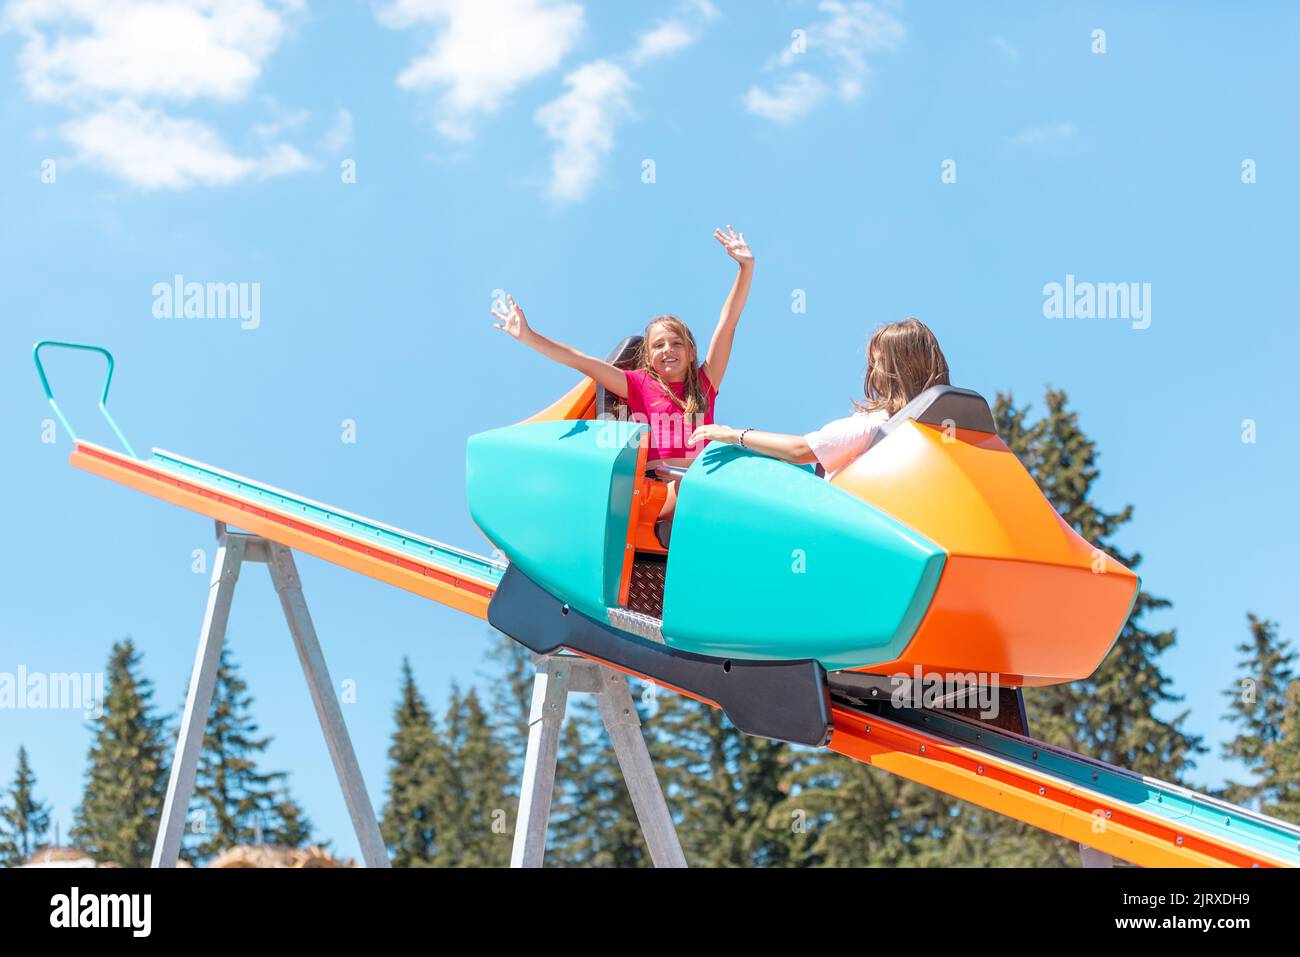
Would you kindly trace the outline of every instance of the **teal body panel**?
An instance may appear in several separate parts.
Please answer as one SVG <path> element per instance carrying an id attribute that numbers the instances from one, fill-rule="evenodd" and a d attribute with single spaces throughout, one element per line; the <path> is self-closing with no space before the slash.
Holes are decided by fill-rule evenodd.
<path id="1" fill-rule="evenodd" d="M 829 670 L 867 666 L 896 658 L 915 632 L 934 594 L 947 555 L 943 549 L 889 515 L 827 483 L 805 469 L 714 442 L 690 467 L 679 488 L 666 578 L 663 631 L 667 644 L 680 650 L 714 656 L 757 659 L 817 659 Z"/>
<path id="2" fill-rule="evenodd" d="M 625 421 L 564 420 L 516 425 L 471 436 L 467 449 L 467 493 L 470 515 L 481 530 L 521 571 L 552 594 L 599 621 L 605 619 L 608 608 L 617 606 L 634 487 L 639 441 L 647 426 Z"/>

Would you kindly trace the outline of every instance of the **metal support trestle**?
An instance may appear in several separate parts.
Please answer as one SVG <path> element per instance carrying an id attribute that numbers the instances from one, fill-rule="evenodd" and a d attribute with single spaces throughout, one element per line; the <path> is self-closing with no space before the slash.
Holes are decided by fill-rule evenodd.
<path id="1" fill-rule="evenodd" d="M 529 733 L 511 861 L 511 867 L 542 867 L 555 779 L 560 731 L 570 692 L 595 693 L 601 717 L 610 738 L 652 859 L 656 867 L 686 867 L 686 863 L 674 825 L 643 736 L 640 722 L 625 676 L 599 662 L 571 655 L 556 654 L 536 656 L 536 675 L 529 719 Z"/>
<path id="2" fill-rule="evenodd" d="M 285 615 L 366 866 L 389 867 L 389 860 L 302 590 L 291 549 L 257 536 L 229 532 L 223 522 L 216 523 L 218 545 L 198 650 L 190 683 L 151 866 L 176 867 L 210 708 L 235 587 L 243 562 L 266 563 Z"/>

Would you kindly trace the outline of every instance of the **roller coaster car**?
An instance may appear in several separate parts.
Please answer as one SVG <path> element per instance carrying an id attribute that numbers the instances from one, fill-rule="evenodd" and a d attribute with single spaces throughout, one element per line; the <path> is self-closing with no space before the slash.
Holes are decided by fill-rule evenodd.
<path id="1" fill-rule="evenodd" d="M 931 387 L 889 419 L 868 451 L 828 482 L 813 471 L 727 445 L 711 443 L 681 477 L 669 551 L 653 535 L 667 486 L 646 470 L 645 426 L 620 415 L 619 400 L 586 379 L 556 404 L 524 423 L 471 436 L 467 456 L 469 509 L 475 522 L 511 563 L 488 611 L 491 623 L 540 654 L 566 647 L 719 705 L 742 731 L 805 744 L 824 744 L 830 735 L 830 690 L 853 701 L 876 696 L 894 674 L 952 677 L 1003 688 L 1070 682 L 1090 675 L 1111 649 L 1130 611 L 1140 585 L 1134 573 L 1081 538 L 1043 496 L 1033 479 L 997 435 L 988 403 L 975 392 L 948 386 Z M 609 359 L 624 368 L 635 360 L 639 338 L 622 342 Z"/>

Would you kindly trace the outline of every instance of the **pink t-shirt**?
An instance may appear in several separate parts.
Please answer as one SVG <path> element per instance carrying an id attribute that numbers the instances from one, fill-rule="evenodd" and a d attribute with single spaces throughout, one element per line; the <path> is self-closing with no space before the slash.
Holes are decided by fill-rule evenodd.
<path id="1" fill-rule="evenodd" d="M 629 412 L 635 421 L 649 425 L 649 447 L 647 461 L 669 458 L 691 458 L 703 448 L 686 444 L 694 430 L 702 425 L 713 424 L 714 401 L 718 393 L 702 368 L 700 374 L 701 385 L 707 398 L 706 408 L 694 417 L 697 421 L 685 422 L 683 412 L 664 391 L 663 385 L 644 370 L 625 370 Z M 668 384 L 674 393 L 680 400 L 684 395 L 685 382 Z"/>

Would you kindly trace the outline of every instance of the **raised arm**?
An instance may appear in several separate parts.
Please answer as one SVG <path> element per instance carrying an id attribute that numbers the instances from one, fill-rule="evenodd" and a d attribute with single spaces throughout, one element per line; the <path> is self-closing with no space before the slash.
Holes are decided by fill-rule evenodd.
<path id="1" fill-rule="evenodd" d="M 754 264 L 754 256 L 742 233 L 737 233 L 728 225 L 725 232 L 720 229 L 715 230 L 714 237 L 724 246 L 728 255 L 738 263 L 738 272 L 720 314 L 720 318 L 709 346 L 705 362 L 708 376 L 715 388 L 720 388 L 729 360 L 736 328 L 747 299 L 752 279 Z"/>
<path id="2" fill-rule="evenodd" d="M 510 296 L 505 303 L 499 301 L 493 305 L 492 315 L 501 321 L 494 324 L 496 328 L 503 330 L 519 341 L 551 359 L 576 370 L 593 379 L 600 385 L 622 398 L 626 399 L 628 395 L 625 372 L 612 364 L 585 354 L 565 344 L 553 340 L 530 328 L 523 312 Z"/>
<path id="3" fill-rule="evenodd" d="M 689 444 L 693 446 L 712 441 L 719 441 L 731 444 L 740 444 L 741 433 L 744 433 L 744 447 L 755 452 L 795 464 L 804 464 L 816 461 L 816 457 L 808 444 L 805 436 L 762 432 L 754 429 L 741 430 L 726 426 L 713 424 L 699 427 L 690 437 Z"/>

